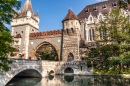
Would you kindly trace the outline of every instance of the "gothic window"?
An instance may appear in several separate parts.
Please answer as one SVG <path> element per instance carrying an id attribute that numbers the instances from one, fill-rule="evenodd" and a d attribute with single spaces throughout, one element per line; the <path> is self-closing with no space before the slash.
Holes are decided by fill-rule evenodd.
<path id="1" fill-rule="evenodd" d="M 92 17 L 90 17 L 90 21 L 92 21 Z"/>
<path id="2" fill-rule="evenodd" d="M 74 57 L 72 53 L 69 53 L 67 61 L 71 61 L 74 60 Z"/>
<path id="3" fill-rule="evenodd" d="M 94 29 L 90 29 L 92 30 L 89 30 L 89 33 L 90 41 L 93 41 L 94 39 Z"/>
<path id="4" fill-rule="evenodd" d="M 99 39 L 102 40 L 103 40 L 106 34 L 106 30 L 104 29 L 100 29 L 99 32 Z"/>
<path id="5" fill-rule="evenodd" d="M 101 14 L 99 17 L 99 20 L 103 19 L 102 18 Z"/>
<path id="6" fill-rule="evenodd" d="M 106 8 L 106 4 L 103 4 L 102 9 L 105 9 Z"/>

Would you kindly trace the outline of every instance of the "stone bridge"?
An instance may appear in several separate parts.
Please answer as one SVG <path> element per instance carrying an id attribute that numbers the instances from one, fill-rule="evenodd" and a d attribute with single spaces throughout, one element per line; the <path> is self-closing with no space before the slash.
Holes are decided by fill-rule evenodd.
<path id="1" fill-rule="evenodd" d="M 33 60 L 35 61 L 31 60 L 13 60 L 13 63 L 10 65 L 11 69 L 11 70 L 7 72 L 2 75 L 0 75 L 0 86 L 4 86 L 15 76 L 21 72 L 25 70 L 31 69 L 35 70 L 40 73 L 42 77 L 44 77 L 48 76 L 49 71 L 53 70 L 58 66 L 59 62 L 52 62 L 46 61 L 42 61 L 38 60 L 38 61 Z"/>
<path id="2" fill-rule="evenodd" d="M 34 60 L 27 60 L 23 59 L 25 60 L 19 59 L 13 59 L 13 63 L 9 65 L 11 67 L 10 71 L 7 72 L 2 75 L 0 75 L 0 86 L 5 86 L 11 79 L 17 75 L 22 72 L 30 69 L 33 70 L 37 71 L 40 75 L 41 74 L 42 77 L 47 77 L 50 73 L 59 74 L 65 74 L 69 73 L 79 75 L 89 75 L 93 73 L 92 69 L 87 68 L 86 62 L 82 61 L 73 61 L 69 62 L 59 61 L 50 61 Z"/>

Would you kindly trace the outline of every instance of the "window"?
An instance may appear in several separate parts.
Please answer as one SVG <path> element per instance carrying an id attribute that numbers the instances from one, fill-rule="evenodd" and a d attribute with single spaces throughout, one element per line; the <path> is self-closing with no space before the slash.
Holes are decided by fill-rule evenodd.
<path id="1" fill-rule="evenodd" d="M 22 33 L 24 32 L 22 31 L 21 31 Z"/>
<path id="2" fill-rule="evenodd" d="M 16 33 L 17 35 L 17 32 Z"/>
<path id="3" fill-rule="evenodd" d="M 106 29 L 100 29 L 99 32 L 99 39 L 102 40 L 103 40 L 106 35 Z"/>
<path id="4" fill-rule="evenodd" d="M 67 22 L 65 22 L 66 24 L 67 26 Z"/>
<path id="5" fill-rule="evenodd" d="M 69 32 L 69 31 L 70 30 L 66 29 L 68 35 Z"/>
<path id="6" fill-rule="evenodd" d="M 94 6 L 93 11 L 97 11 L 97 7 L 95 7 Z"/>
<path id="7" fill-rule="evenodd" d="M 116 1 L 115 3 L 114 1 L 112 4 L 112 7 L 116 7 L 117 5 Z"/>
<path id="8" fill-rule="evenodd" d="M 92 21 L 92 17 L 90 17 L 90 21 Z"/>
<path id="9" fill-rule="evenodd" d="M 87 9 L 86 8 L 85 13 L 88 13 L 89 11 L 89 9 Z"/>
<path id="10" fill-rule="evenodd" d="M 103 4 L 102 9 L 105 9 L 106 8 L 106 4 Z"/>
<path id="11" fill-rule="evenodd" d="M 94 39 L 94 29 L 90 29 L 92 30 L 89 30 L 90 41 L 93 41 Z"/>
<path id="12" fill-rule="evenodd" d="M 34 31 L 33 28 L 32 31 Z"/>
<path id="13" fill-rule="evenodd" d="M 70 23 L 73 25 L 73 22 Z"/>
<path id="14" fill-rule="evenodd" d="M 102 20 L 102 16 L 100 14 L 99 19 L 100 20 Z"/>

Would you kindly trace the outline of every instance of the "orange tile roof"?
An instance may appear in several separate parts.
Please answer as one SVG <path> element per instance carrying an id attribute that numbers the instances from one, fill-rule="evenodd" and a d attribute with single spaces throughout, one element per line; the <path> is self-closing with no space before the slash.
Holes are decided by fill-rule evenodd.
<path id="1" fill-rule="evenodd" d="M 78 19 L 78 18 L 73 12 L 70 8 L 68 12 L 68 13 L 64 19 L 63 21 L 69 20 Z"/>

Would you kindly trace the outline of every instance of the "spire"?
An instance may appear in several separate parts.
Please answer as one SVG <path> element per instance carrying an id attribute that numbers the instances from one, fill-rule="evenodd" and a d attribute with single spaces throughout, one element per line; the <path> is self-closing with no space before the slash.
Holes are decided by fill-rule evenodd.
<path id="1" fill-rule="evenodd" d="M 34 14 L 32 6 L 31 0 L 26 0 L 26 1 L 23 6 L 21 12 L 20 10 L 19 16 L 26 16 L 27 11 L 30 11 L 33 16 Z"/>
<path id="2" fill-rule="evenodd" d="M 63 21 L 69 20 L 73 20 L 76 19 L 77 21 L 78 18 L 73 12 L 70 8 L 68 11 L 68 13 L 64 19 Z"/>

